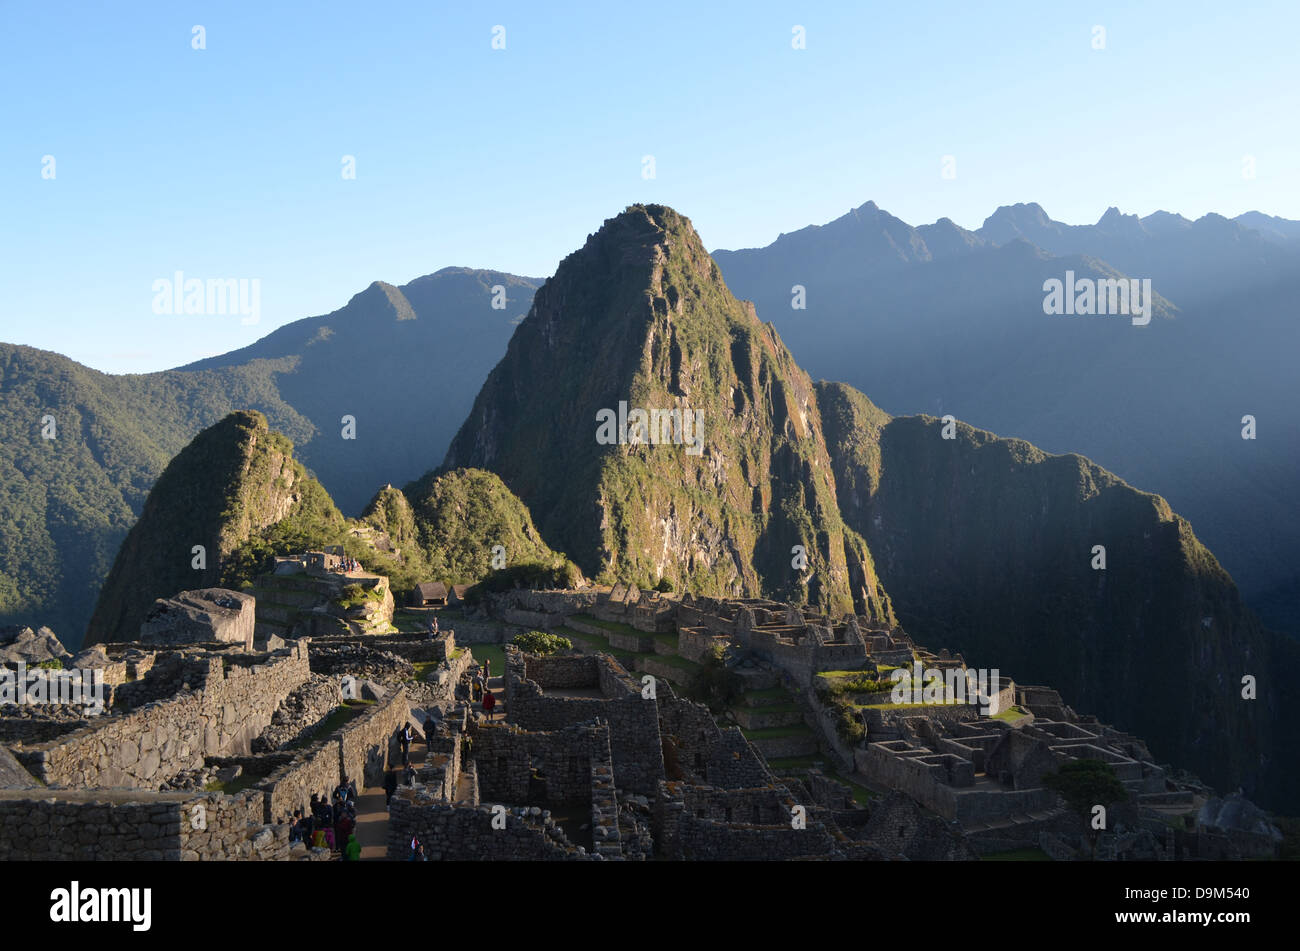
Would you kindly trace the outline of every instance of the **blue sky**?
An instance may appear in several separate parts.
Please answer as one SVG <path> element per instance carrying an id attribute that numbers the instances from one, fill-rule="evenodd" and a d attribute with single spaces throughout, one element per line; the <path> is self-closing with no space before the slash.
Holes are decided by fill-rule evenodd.
<path id="1" fill-rule="evenodd" d="M 808 224 L 823 223 L 868 200 L 916 225 L 945 216 L 973 229 L 1000 204 L 1038 200 L 1053 217 L 1071 223 L 1093 222 L 1112 204 L 1126 212 L 1237 213 L 1253 209 L 1300 220 L 1299 4 L 1091 3 L 918 4 L 742 3 L 564 4 L 318 3 L 26 3 L 0 0 L 0 282 L 6 288 L 0 340 L 56 350 L 98 369 L 126 373 L 160 369 L 245 345 L 285 322 L 334 310 L 376 278 L 399 284 L 453 264 L 545 277 L 605 219 L 637 200 L 667 203 L 691 217 L 709 248 L 759 246 Z M 244 326 L 238 316 L 155 314 L 152 282 L 180 271 L 191 277 L 259 280 L 261 322 Z M 940 176 L 944 155 L 956 157 L 956 179 Z M 791 49 L 794 25 L 806 30 L 806 50 Z M 206 49 L 192 49 L 192 26 L 204 26 Z M 505 50 L 491 49 L 495 25 L 505 26 Z M 344 155 L 355 156 L 356 179 L 341 176 Z M 1105 50 L 1092 48 L 1095 25 L 1105 26 Z M 645 155 L 655 158 L 655 179 L 641 176 Z M 45 155 L 54 156 L 55 178 L 41 177 Z M 1241 174 L 1245 155 L 1255 157 L 1255 178 Z"/>

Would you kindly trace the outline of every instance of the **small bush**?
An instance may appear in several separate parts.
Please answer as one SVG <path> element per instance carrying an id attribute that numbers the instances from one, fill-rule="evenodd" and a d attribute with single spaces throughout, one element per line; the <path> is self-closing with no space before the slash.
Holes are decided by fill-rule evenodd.
<path id="1" fill-rule="evenodd" d="M 572 649 L 572 643 L 568 638 L 542 631 L 533 630 L 516 635 L 512 642 L 522 650 L 529 653 L 541 655 L 549 655 Z"/>

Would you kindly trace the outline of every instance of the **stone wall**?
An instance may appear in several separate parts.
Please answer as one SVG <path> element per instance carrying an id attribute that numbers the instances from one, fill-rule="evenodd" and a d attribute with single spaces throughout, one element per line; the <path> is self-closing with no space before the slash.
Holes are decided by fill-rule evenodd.
<path id="1" fill-rule="evenodd" d="M 786 808 L 783 821 L 775 824 L 756 824 L 739 820 L 731 822 L 699 816 L 689 809 L 684 797 L 689 787 L 676 783 L 662 783 L 654 806 L 655 834 L 659 857 L 671 860 L 710 861 L 749 861 L 791 859 L 805 856 L 832 857 L 837 853 L 836 844 L 823 822 L 816 821 L 816 807 L 809 807 L 806 828 L 792 828 L 791 813 Z M 755 799 L 736 790 L 736 808 L 753 807 Z M 714 796 L 717 791 L 691 791 L 698 809 L 701 798 Z"/>
<path id="2" fill-rule="evenodd" d="M 341 744 L 338 738 L 332 737 L 319 745 L 298 754 L 288 763 L 278 768 L 254 787 L 263 793 L 263 810 L 260 821 L 269 823 L 284 819 L 288 821 L 296 809 L 308 810 L 312 794 L 329 796 L 339 784 L 341 776 Z"/>
<path id="3" fill-rule="evenodd" d="M 429 861 L 496 861 L 577 860 L 598 858 L 570 842 L 556 823 L 548 817 L 522 816 L 519 809 L 507 810 L 503 816 L 505 827 L 498 830 L 492 827 L 493 806 L 461 807 L 419 798 L 417 788 L 402 787 L 392 799 L 388 823 L 388 859 L 403 860 L 409 857 L 411 839 L 416 836 L 423 844 Z"/>
<path id="4" fill-rule="evenodd" d="M 639 689 L 608 655 L 538 658 L 511 650 L 506 661 L 507 715 L 509 721 L 531 731 L 549 732 L 602 718 L 610 727 L 610 743 L 617 781 L 620 788 L 651 796 L 657 782 L 664 777 L 663 757 L 656 701 L 642 698 Z M 598 687 L 610 699 L 553 697 L 546 695 L 537 681 L 521 676 L 525 669 L 564 685 Z"/>
<path id="5" fill-rule="evenodd" d="M 592 800 L 592 772 L 594 764 L 609 763 L 609 732 L 606 726 L 577 726 L 554 732 L 529 732 L 507 724 L 476 725 L 469 731 L 473 741 L 472 757 L 477 767 L 480 795 L 485 801 L 521 804 L 529 801 L 531 766 L 536 762 L 545 778 L 545 798 L 554 805 L 569 804 L 588 806 Z"/>
<path id="6" fill-rule="evenodd" d="M 597 658 L 593 655 L 574 655 L 540 656 L 517 652 L 523 660 L 523 677 L 536 683 L 544 690 L 550 688 L 564 689 L 571 688 L 596 687 L 600 685 Z"/>
<path id="7" fill-rule="evenodd" d="M 280 860 L 295 857 L 288 844 L 288 827 L 265 826 L 262 822 L 262 794 L 250 791 L 238 795 L 174 793 L 131 798 L 131 794 L 88 791 L 54 791 L 40 799 L 22 798 L 0 791 L 0 861 L 79 861 Z M 297 855 L 305 858 L 306 850 L 298 849 Z"/>
<path id="8" fill-rule="evenodd" d="M 396 741 L 397 731 L 412 717 L 404 689 L 398 689 L 375 704 L 372 708 L 346 724 L 330 737 L 340 742 L 340 771 L 349 780 L 356 780 L 359 789 L 365 786 L 382 786 L 384 772 L 390 762 L 400 762 L 400 750 Z"/>
<path id="9" fill-rule="evenodd" d="M 84 719 L 55 720 L 32 717 L 13 716 L 15 717 L 0 717 L 0 743 L 20 743 L 33 744 L 45 742 L 89 726 L 92 721 Z"/>
<path id="10" fill-rule="evenodd" d="M 27 769 L 46 783 L 82 789 L 112 787 L 155 789 L 178 772 L 201 768 L 205 755 L 224 756 L 251 752 L 251 742 L 270 722 L 279 703 L 308 677 L 307 644 L 303 641 L 273 655 L 242 656 L 244 662 L 261 661 L 254 665 L 233 664 L 226 669 L 223 656 L 206 657 L 166 666 L 159 664 L 149 674 L 167 678 L 197 675 L 201 667 L 205 672 L 199 690 L 193 685 L 172 698 L 150 702 L 130 712 L 97 719 L 87 727 L 43 743 L 25 745 L 14 752 Z"/>

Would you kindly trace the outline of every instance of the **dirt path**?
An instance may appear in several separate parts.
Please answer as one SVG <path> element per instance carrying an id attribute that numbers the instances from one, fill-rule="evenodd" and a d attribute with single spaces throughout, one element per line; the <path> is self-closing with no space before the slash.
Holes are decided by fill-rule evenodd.
<path id="1" fill-rule="evenodd" d="M 366 787 L 358 798 L 356 835 L 361 847 L 361 860 L 383 861 L 387 859 L 388 849 L 388 816 L 385 790 L 381 787 Z M 411 746 L 410 760 L 417 768 L 424 763 L 426 755 L 425 743 L 417 739 Z M 401 775 L 403 768 L 399 763 L 391 771 Z"/>

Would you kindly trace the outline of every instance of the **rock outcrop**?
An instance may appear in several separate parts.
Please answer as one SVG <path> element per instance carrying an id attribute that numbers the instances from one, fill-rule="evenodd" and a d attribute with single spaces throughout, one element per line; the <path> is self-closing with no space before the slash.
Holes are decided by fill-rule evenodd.
<path id="1" fill-rule="evenodd" d="M 38 630 L 23 626 L 0 627 L 0 662 L 14 663 L 21 661 L 29 665 L 34 665 L 50 661 L 70 659 L 70 655 L 57 636 L 47 627 L 42 627 Z"/>
<path id="2" fill-rule="evenodd" d="M 139 638 L 142 642 L 168 645 L 188 643 L 221 642 L 241 645 L 246 650 L 253 649 L 256 599 L 243 593 L 217 588 L 181 592 L 170 598 L 157 600 L 141 626 Z"/>

